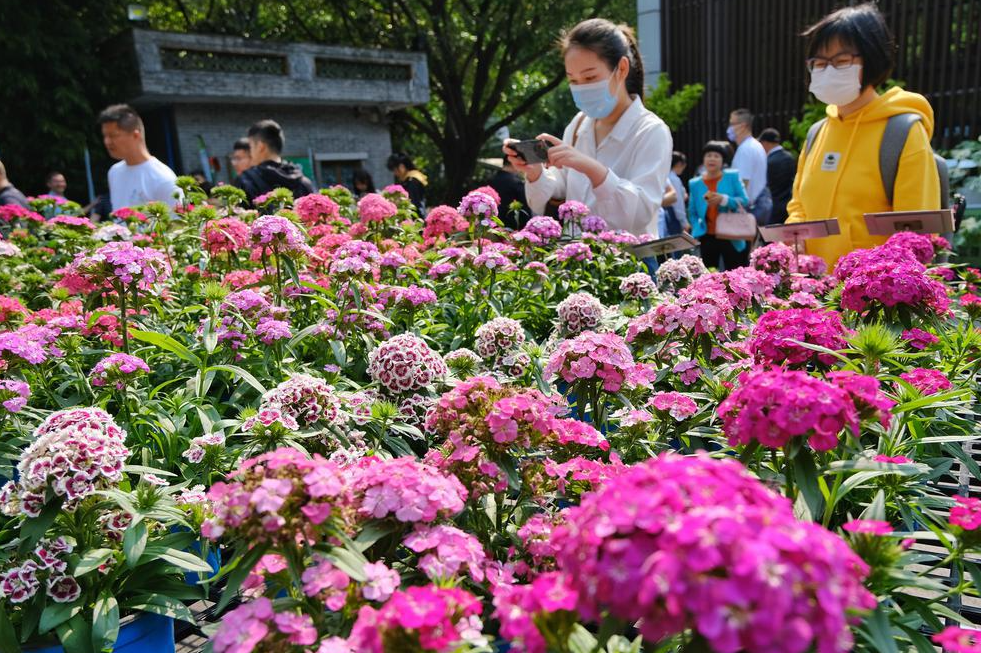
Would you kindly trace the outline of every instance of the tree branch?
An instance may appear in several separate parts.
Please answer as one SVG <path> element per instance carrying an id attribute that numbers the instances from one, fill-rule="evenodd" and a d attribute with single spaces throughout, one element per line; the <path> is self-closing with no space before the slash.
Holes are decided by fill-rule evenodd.
<path id="1" fill-rule="evenodd" d="M 484 134 L 485 138 L 489 137 L 502 127 L 506 126 L 522 115 L 530 109 L 532 105 L 549 92 L 556 88 L 564 78 L 564 73 L 556 76 L 546 84 L 532 93 L 523 100 L 503 118 L 492 124 L 484 130 Z"/>

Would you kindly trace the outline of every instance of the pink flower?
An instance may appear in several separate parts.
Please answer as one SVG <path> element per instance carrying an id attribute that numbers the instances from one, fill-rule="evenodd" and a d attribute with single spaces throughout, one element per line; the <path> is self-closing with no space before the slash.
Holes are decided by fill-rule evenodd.
<path id="1" fill-rule="evenodd" d="M 906 340 L 913 349 L 923 350 L 938 342 L 939 338 L 931 333 L 920 329 L 910 329 L 902 332 L 901 336 L 903 340 Z"/>
<path id="2" fill-rule="evenodd" d="M 251 237 L 253 244 L 263 252 L 270 250 L 277 254 L 294 255 L 309 255 L 313 253 L 306 241 L 306 237 L 300 228 L 286 217 L 278 215 L 264 215 L 257 218 L 253 223 L 251 229 Z"/>
<path id="3" fill-rule="evenodd" d="M 273 621 L 280 633 L 287 635 L 287 641 L 293 644 L 307 646 L 316 643 L 318 636 L 317 631 L 310 616 L 287 612 L 276 613 Z"/>
<path id="4" fill-rule="evenodd" d="M 932 640 L 946 651 L 953 653 L 981 653 L 981 631 L 974 629 L 968 629 L 957 626 L 948 626 L 941 632 L 933 636 Z"/>
<path id="5" fill-rule="evenodd" d="M 495 587 L 493 591 L 494 616 L 501 622 L 501 635 L 509 641 L 513 649 L 527 653 L 545 653 L 548 649 L 547 643 L 536 625 L 536 621 L 547 624 L 552 613 L 563 611 L 575 611 L 578 595 L 564 576 L 555 572 L 540 574 L 530 585 L 512 585 L 503 583 Z"/>
<path id="6" fill-rule="evenodd" d="M 841 307 L 861 313 L 873 307 L 891 308 L 901 305 L 929 313 L 944 314 L 948 311 L 949 301 L 945 286 L 927 275 L 925 267 L 903 248 L 882 246 L 869 251 L 857 250 L 842 258 L 835 269 L 835 275 L 844 281 L 841 297 Z"/>
<path id="7" fill-rule="evenodd" d="M 838 350 L 846 347 L 845 331 L 840 314 L 834 311 L 802 308 L 769 311 L 761 315 L 754 328 L 752 336 L 747 345 L 747 349 L 754 352 L 758 364 L 787 365 L 793 367 L 803 367 L 816 362 L 830 366 L 836 359 L 829 354 L 823 354 L 807 348 L 803 344 L 814 345 L 833 350 Z"/>
<path id="8" fill-rule="evenodd" d="M 17 413 L 25 407 L 31 395 L 30 385 L 22 381 L 7 379 L 0 379 L 0 400 L 4 408 L 11 413 Z"/>
<path id="9" fill-rule="evenodd" d="M 339 206 L 334 200 L 327 196 L 319 193 L 314 193 L 298 198 L 294 203 L 294 210 L 305 224 L 309 227 L 334 221 L 340 218 Z"/>
<path id="10" fill-rule="evenodd" d="M 543 216 L 536 216 L 531 218 L 525 226 L 525 230 L 537 236 L 545 242 L 561 237 L 562 232 L 562 225 L 551 217 Z"/>
<path id="11" fill-rule="evenodd" d="M 853 612 L 874 609 L 877 599 L 861 585 L 870 570 L 841 538 L 815 524 L 796 520 L 790 501 L 768 490 L 734 459 L 716 460 L 705 454 L 690 456 L 663 454 L 606 481 L 598 490 L 583 495 L 579 506 L 564 510 L 566 522 L 556 527 L 552 537 L 557 565 L 575 598 L 559 590 L 552 607 L 573 606 L 584 619 L 595 620 L 607 615 L 637 625 L 644 638 L 654 641 L 691 629 L 703 637 L 714 651 L 786 650 L 789 641 L 796 652 L 812 648 L 829 653 L 851 651 Z"/>
<path id="12" fill-rule="evenodd" d="M 962 496 L 955 496 L 956 505 L 951 508 L 949 520 L 952 525 L 959 526 L 965 530 L 972 531 L 981 527 L 981 500 Z"/>
<path id="13" fill-rule="evenodd" d="M 400 522 L 431 522 L 442 516 L 454 515 L 463 509 L 467 492 L 455 476 L 439 472 L 436 468 L 418 461 L 413 457 L 402 457 L 388 460 L 367 459 L 357 468 L 351 481 L 355 504 L 362 515 L 379 519 L 392 515 Z"/>
<path id="14" fill-rule="evenodd" d="M 593 259 L 593 254 L 588 244 L 581 242 L 574 242 L 565 245 L 557 251 L 555 255 L 557 260 L 561 262 L 574 261 L 584 261 Z"/>
<path id="15" fill-rule="evenodd" d="M 153 249 L 136 246 L 128 242 L 111 242 L 104 245 L 91 254 L 79 253 L 65 271 L 70 275 L 76 275 L 85 281 L 98 287 L 113 288 L 114 284 L 134 285 L 140 290 L 147 290 L 156 283 L 166 280 L 172 273 L 164 253 Z"/>
<path id="16" fill-rule="evenodd" d="M 477 191 L 472 191 L 462 198 L 457 210 L 461 216 L 470 220 L 477 220 L 483 223 L 498 215 L 498 202 L 491 196 L 485 193 Z"/>
<path id="17" fill-rule="evenodd" d="M 569 200 L 561 204 L 558 209 L 558 216 L 560 221 L 564 223 L 579 223 L 583 218 L 587 217 L 590 213 L 589 207 L 580 201 Z"/>
<path id="18" fill-rule="evenodd" d="M 465 565 L 472 579 L 478 583 L 484 580 L 483 566 L 487 561 L 487 556 L 476 537 L 453 526 L 438 525 L 419 527 L 405 538 L 404 543 L 408 548 L 418 553 L 427 553 L 419 559 L 419 568 L 434 582 L 453 578 Z"/>
<path id="19" fill-rule="evenodd" d="M 141 358 L 123 353 L 114 353 L 100 360 L 93 368 L 89 377 L 93 386 L 100 387 L 110 384 L 118 390 L 123 390 L 127 383 L 141 374 L 150 372 L 150 368 Z"/>
<path id="20" fill-rule="evenodd" d="M 260 319 L 255 329 L 255 335 L 261 342 L 267 345 L 271 345 L 281 340 L 285 340 L 292 337 L 289 322 L 266 317 Z"/>
<path id="21" fill-rule="evenodd" d="M 601 384 L 602 388 L 610 393 L 619 391 L 634 363 L 631 353 L 623 339 L 616 334 L 585 331 L 572 339 L 562 341 L 547 363 L 544 372 L 547 377 L 560 376 L 566 383 L 573 384 L 580 381 L 595 382 Z"/>
<path id="22" fill-rule="evenodd" d="M 441 205 L 431 209 L 426 216 L 425 225 L 423 232 L 423 239 L 437 238 L 441 236 L 448 236 L 465 231 L 468 227 L 468 222 L 457 210 L 449 206 Z"/>
<path id="23" fill-rule="evenodd" d="M 848 522 L 842 526 L 843 530 L 851 533 L 872 535 L 877 536 L 885 536 L 891 534 L 894 530 L 889 522 L 878 520 L 855 519 Z"/>
<path id="24" fill-rule="evenodd" d="M 448 370 L 442 358 L 435 352 L 418 336 L 406 333 L 394 337 L 382 343 L 369 354 L 368 374 L 388 391 L 394 393 L 406 392 L 421 389 L 432 384 L 447 374 Z"/>
<path id="25" fill-rule="evenodd" d="M 489 322 L 478 327 L 475 333 L 475 347 L 479 355 L 493 361 L 512 351 L 525 342 L 525 334 L 521 323 L 516 320 L 505 317 L 496 317 Z"/>
<path id="26" fill-rule="evenodd" d="M 322 379 L 298 372 L 262 396 L 262 408 L 278 408 L 282 413 L 294 419 L 300 425 L 307 427 L 320 422 L 328 425 L 337 419 L 339 403 L 332 386 Z"/>
<path id="27" fill-rule="evenodd" d="M 380 223 L 395 216 L 398 211 L 396 205 L 381 195 L 376 193 L 368 193 L 358 201 L 358 211 L 362 223 Z"/>
<path id="28" fill-rule="evenodd" d="M 254 601 L 243 604 L 224 615 L 217 630 L 211 640 L 212 649 L 216 653 L 251 653 L 270 631 L 270 622 L 273 617 L 272 601 L 265 597 L 260 597 Z"/>
<path id="29" fill-rule="evenodd" d="M 222 252 L 233 254 L 247 247 L 250 240 L 250 229 L 248 225 L 237 218 L 228 217 L 211 220 L 204 224 L 202 231 L 205 250 L 214 257 Z"/>
<path id="30" fill-rule="evenodd" d="M 599 300 L 589 293 L 580 292 L 571 294 L 559 303 L 556 308 L 560 327 L 571 336 L 597 328 L 600 324 L 606 311 Z"/>
<path id="31" fill-rule="evenodd" d="M 900 374 L 899 377 L 911 385 L 923 395 L 929 395 L 952 388 L 953 384 L 942 372 L 933 369 L 919 368 L 915 368 L 907 372 Z"/>
<path id="32" fill-rule="evenodd" d="M 785 277 L 797 272 L 797 260 L 792 247 L 780 242 L 774 242 L 753 250 L 750 255 L 750 264 L 756 269 L 767 273 Z"/>
<path id="33" fill-rule="evenodd" d="M 316 565 L 306 568 L 302 575 L 303 588 L 304 594 L 310 597 L 317 597 L 324 602 L 327 608 L 333 611 L 340 611 L 346 603 L 347 597 L 347 588 L 350 583 L 350 578 L 346 573 L 336 567 L 328 560 L 323 558 Z"/>
<path id="34" fill-rule="evenodd" d="M 366 579 L 361 589 L 363 597 L 367 600 L 381 602 L 387 601 L 398 588 L 401 582 L 399 574 L 381 562 L 364 563 L 363 569 Z"/>
<path id="35" fill-rule="evenodd" d="M 785 447 L 793 437 L 806 437 L 810 446 L 817 451 L 826 451 L 837 447 L 840 433 L 846 429 L 858 435 L 859 418 L 855 405 L 845 390 L 800 371 L 789 371 L 778 368 L 770 371 L 756 370 L 740 374 L 738 387 L 719 405 L 717 411 L 723 423 L 723 429 L 731 445 L 746 444 L 755 441 L 768 448 Z"/>
<path id="36" fill-rule="evenodd" d="M 904 456 L 890 456 L 879 454 L 872 459 L 876 462 L 880 462 L 892 464 L 905 464 L 912 463 L 912 460 Z"/>
<path id="37" fill-rule="evenodd" d="M 666 412 L 677 421 L 681 421 L 693 415 L 697 412 L 697 405 L 691 398 L 683 394 L 676 392 L 656 392 L 650 400 L 648 404 L 657 410 Z"/>
<path id="38" fill-rule="evenodd" d="M 930 235 L 904 231 L 906 232 L 898 232 L 890 236 L 883 247 L 892 247 L 903 248 L 909 251 L 916 259 L 920 263 L 924 265 L 930 264 L 934 257 L 935 253 L 934 244 Z"/>

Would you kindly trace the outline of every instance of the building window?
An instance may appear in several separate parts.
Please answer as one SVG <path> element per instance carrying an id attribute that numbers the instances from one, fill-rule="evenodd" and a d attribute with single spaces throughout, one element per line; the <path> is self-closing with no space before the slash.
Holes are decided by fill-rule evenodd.
<path id="1" fill-rule="evenodd" d="M 341 184 L 353 191 L 354 187 L 353 179 L 355 171 L 363 168 L 361 161 L 347 160 L 323 160 L 318 162 L 320 173 L 320 180 L 322 187 L 329 187 L 337 184 Z"/>
<path id="2" fill-rule="evenodd" d="M 356 61 L 324 57 L 317 57 L 315 61 L 317 77 L 331 79 L 350 79 L 374 81 L 402 82 L 412 80 L 412 69 L 410 65 L 402 64 L 376 62 Z"/>
<path id="3" fill-rule="evenodd" d="M 287 61 L 285 56 L 261 54 L 249 54 L 174 48 L 160 48 L 161 63 L 164 69 L 199 72 L 260 74 L 281 76 L 287 74 Z"/>

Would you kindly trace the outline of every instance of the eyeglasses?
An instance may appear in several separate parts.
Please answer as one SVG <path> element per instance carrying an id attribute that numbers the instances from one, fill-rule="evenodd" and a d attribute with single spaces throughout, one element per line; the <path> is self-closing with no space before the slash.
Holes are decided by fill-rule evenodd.
<path id="1" fill-rule="evenodd" d="M 861 56 L 857 53 L 846 53 L 837 54 L 829 58 L 821 57 L 815 57 L 807 59 L 805 63 L 808 71 L 822 70 L 826 69 L 829 65 L 835 69 L 841 70 L 851 66 Z"/>

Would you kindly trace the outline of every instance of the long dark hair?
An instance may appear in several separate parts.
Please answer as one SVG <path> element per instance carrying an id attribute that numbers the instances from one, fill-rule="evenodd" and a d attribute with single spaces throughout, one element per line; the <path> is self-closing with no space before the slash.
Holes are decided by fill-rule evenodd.
<path id="1" fill-rule="evenodd" d="M 570 47 L 579 47 L 592 51 L 608 64 L 611 69 L 615 69 L 622 57 L 627 57 L 629 64 L 629 70 L 626 80 L 626 89 L 629 95 L 642 95 L 644 87 L 644 73 L 643 64 L 634 30 L 626 24 L 617 25 L 607 19 L 593 18 L 581 22 L 571 29 L 563 32 L 559 40 L 559 46 L 564 56 Z"/>

